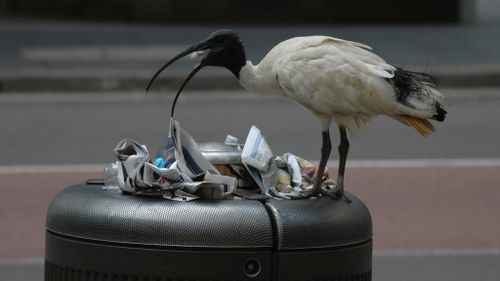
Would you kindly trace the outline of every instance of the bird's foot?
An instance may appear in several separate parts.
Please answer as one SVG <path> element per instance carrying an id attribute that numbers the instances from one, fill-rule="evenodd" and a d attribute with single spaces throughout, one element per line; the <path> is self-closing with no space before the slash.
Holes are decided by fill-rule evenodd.
<path id="1" fill-rule="evenodd" d="M 289 195 L 289 198 L 294 200 L 303 199 L 307 199 L 321 196 L 321 188 L 318 186 L 310 186 L 304 189 L 298 190 Z"/>
<path id="2" fill-rule="evenodd" d="M 318 190 L 313 189 L 315 188 L 310 188 L 312 189 L 303 190 L 299 192 L 295 195 L 290 198 L 292 199 L 307 199 L 319 196 L 322 193 Z"/>
<path id="3" fill-rule="evenodd" d="M 334 184 L 333 185 L 329 184 L 324 186 L 321 189 L 321 193 L 322 195 L 331 197 L 337 200 L 341 199 L 345 201 L 346 203 L 350 204 L 351 200 L 347 197 L 344 191 L 344 189 Z"/>

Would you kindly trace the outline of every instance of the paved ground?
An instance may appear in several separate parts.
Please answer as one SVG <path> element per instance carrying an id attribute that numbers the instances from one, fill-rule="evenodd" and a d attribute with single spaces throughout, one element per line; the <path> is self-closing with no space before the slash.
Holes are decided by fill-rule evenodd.
<path id="1" fill-rule="evenodd" d="M 351 160 L 346 179 L 347 188 L 364 200 L 370 209 L 374 220 L 375 257 L 374 262 L 374 280 L 497 280 L 500 275 L 497 264 L 500 260 L 500 226 L 497 215 L 500 211 L 498 187 L 500 171 L 500 132 L 494 121 L 500 119 L 498 108 L 500 101 L 497 89 L 444 89 L 449 96 L 447 104 L 450 114 L 445 123 L 438 125 L 438 132 L 429 138 L 423 138 L 395 121 L 381 118 L 351 142 Z M 112 149 L 118 140 L 125 137 L 133 137 L 150 146 L 153 151 L 162 144 L 166 131 L 166 118 L 171 96 L 115 95 L 78 94 L 70 97 L 62 95 L 21 94 L 0 96 L 0 131 L 4 132 L 0 144 L 3 148 L 0 164 L 0 280 L 41 280 L 44 245 L 44 221 L 46 209 L 53 195 L 68 185 L 90 178 L 100 177 L 102 165 L 113 160 Z M 291 151 L 310 159 L 317 159 L 319 140 L 316 122 L 306 111 L 290 102 L 275 98 L 265 99 L 236 92 L 192 92 L 186 94 L 177 111 L 179 121 L 200 141 L 220 140 L 229 132 L 243 139 L 253 122 L 263 130 L 275 153 Z M 137 121 L 152 116 L 155 124 L 143 124 Z M 335 172 L 335 152 L 330 167 Z M 200 120 L 210 122 L 207 128 Z"/>
<path id="2" fill-rule="evenodd" d="M 383 168 L 352 168 L 348 170 L 347 189 L 363 200 L 372 212 L 374 228 L 374 250 L 452 249 L 457 250 L 500 248 L 500 226 L 497 215 L 500 211 L 498 184 L 500 165 L 481 167 Z M 0 189 L 0 219 L 2 226 L 0 233 L 0 258 L 25 258 L 42 257 L 44 253 L 44 227 L 45 213 L 51 198 L 65 187 L 89 178 L 102 178 L 102 172 L 86 173 L 51 172 L 26 174 L 10 173 L 0 174 L 0 182 L 6 186 Z"/>
<path id="3" fill-rule="evenodd" d="M 500 118 L 500 89 L 484 87 L 500 85 L 500 24 L 474 26 L 276 26 L 229 26 L 240 33 L 250 59 L 256 62 L 276 43 L 293 36 L 324 34 L 367 43 L 390 62 L 416 70 L 425 70 L 440 77 L 444 86 L 483 87 L 470 89 L 442 89 L 448 96 L 446 104 L 449 114 L 445 123 L 436 125 L 438 132 L 425 139 L 395 121 L 381 117 L 351 142 L 346 183 L 348 189 L 363 199 L 371 210 L 374 221 L 374 280 L 438 280 L 443 281 L 498 280 L 500 273 L 499 183 L 500 179 L 500 128 L 496 123 Z M 166 135 L 171 93 L 195 62 L 189 59 L 176 63 L 155 86 L 157 93 L 145 96 L 142 92 L 149 77 L 168 59 L 187 46 L 205 37 L 219 27 L 29 22 L 0 22 L 0 205 L 0 280 L 43 280 L 44 227 L 45 211 L 53 195 L 68 185 L 101 175 L 103 165 L 113 160 L 112 148 L 121 138 L 130 137 L 148 145 L 153 153 L 163 144 Z M 254 124 L 263 130 L 275 154 L 290 151 L 313 160 L 318 158 L 319 139 L 318 127 L 313 117 L 303 108 L 279 98 L 263 99 L 234 89 L 241 89 L 229 72 L 218 69 L 201 71 L 188 88 L 198 92 L 186 92 L 179 103 L 176 116 L 198 141 L 221 141 L 228 132 L 244 139 L 250 126 Z M 336 156 L 334 152 L 329 166 L 334 173 Z M 227 90 L 206 92 L 207 88 Z"/>
<path id="4" fill-rule="evenodd" d="M 349 168 L 349 190 L 364 200 L 373 216 L 375 249 L 373 264 L 373 281 L 419 280 L 461 281 L 472 280 L 496 281 L 500 275 L 500 238 L 500 225 L 496 214 L 500 213 L 498 182 L 500 166 L 491 167 L 391 168 Z M 45 212 L 51 198 L 64 187 L 87 179 L 101 176 L 100 172 L 73 173 L 63 172 L 24 174 L 8 173 L 0 174 L 0 181 L 7 186 L 0 188 L 0 221 L 2 225 L 0 233 L 0 279 L 12 281 L 43 280 L 44 226 Z"/>
<path id="5" fill-rule="evenodd" d="M 496 214 L 500 213 L 498 186 L 497 186 L 500 167 L 425 168 L 354 168 L 349 170 L 349 190 L 363 199 L 372 212 L 374 227 L 375 252 L 373 263 L 373 281 L 405 280 L 412 281 L 438 280 L 443 281 L 460 281 L 473 280 L 496 281 L 500 275 L 500 240 L 500 225 Z M 4 199 L 0 207 L 0 219 L 2 226 L 0 233 L 0 279 L 12 281 L 34 281 L 43 280 L 43 262 L 44 236 L 43 231 L 45 212 L 49 202 L 56 192 L 69 185 L 89 178 L 101 176 L 100 172 L 93 173 L 44 173 L 24 175 L 20 174 L 0 174 L 0 181 L 9 186 L 0 189 L 0 198 Z M 470 191 L 472 185 L 474 190 Z"/>
<path id="6" fill-rule="evenodd" d="M 373 260 L 373 281 L 398 281 L 402 280 L 409 281 L 462 281 L 470 280 L 497 281 L 500 274 L 500 267 L 497 266 L 500 262 L 500 254 L 497 252 L 432 252 L 410 253 L 395 253 L 375 252 Z M 2 280 L 17 281 L 39 281 L 43 280 L 43 260 L 39 259 L 21 261 L 0 261 L 0 274 Z"/>
<path id="7" fill-rule="evenodd" d="M 53 164 L 64 164 L 68 163 L 91 164 L 108 163 L 113 157 L 112 149 L 120 139 L 129 137 L 148 145 L 153 153 L 164 144 L 168 129 L 169 112 L 172 96 L 118 94 L 114 95 L 45 96 L 44 95 L 0 95 L 0 129 L 2 136 L 0 143 L 5 149 L 0 158 L 0 165 Z M 376 118 L 371 126 L 359 133 L 358 138 L 352 138 L 350 159 L 405 159 L 492 158 L 500 158 L 500 128 L 493 123 L 500 118 L 500 96 L 497 89 L 476 89 L 472 90 L 444 89 L 447 96 L 446 107 L 449 112 L 446 122 L 436 123 L 437 133 L 424 139 L 411 129 L 385 117 Z M 176 118 L 188 129 L 195 139 L 201 142 L 223 140 L 227 134 L 232 134 L 244 140 L 252 124 L 264 132 L 275 154 L 280 154 L 290 151 L 310 159 L 318 159 L 320 143 L 319 124 L 308 111 L 288 100 L 277 98 L 264 98 L 241 92 L 200 92 L 185 94 L 176 111 Z M 338 143 L 338 132 L 332 131 L 334 141 Z"/>
<path id="8" fill-rule="evenodd" d="M 188 46 L 203 39 L 218 28 L 232 28 L 239 32 L 247 50 L 248 59 L 258 62 L 276 43 L 294 36 L 324 34 L 361 42 L 371 45 L 378 54 L 386 58 L 388 62 L 420 71 L 427 71 L 438 76 L 444 85 L 465 86 L 498 86 L 500 82 L 500 55 L 496 48 L 500 43 L 500 24 L 469 26 L 464 25 L 416 26 L 247 26 L 218 26 L 103 24 L 58 22 L 0 22 L 0 91 L 46 91 L 55 90 L 78 91 L 87 90 L 98 91 L 143 89 L 151 75 L 167 60 Z M 228 71 L 213 70 L 200 72 L 196 80 L 191 83 L 190 88 L 235 88 L 239 86 Z M 156 85 L 155 90 L 162 87 L 176 88 L 180 79 L 185 76 L 188 68 L 192 68 L 196 63 L 191 60 L 185 60 L 173 65 L 168 72 L 168 79 Z"/>

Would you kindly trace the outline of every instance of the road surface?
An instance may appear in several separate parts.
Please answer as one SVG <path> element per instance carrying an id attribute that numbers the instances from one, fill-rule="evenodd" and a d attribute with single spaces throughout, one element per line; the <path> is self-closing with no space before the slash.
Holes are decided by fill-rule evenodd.
<path id="1" fill-rule="evenodd" d="M 124 138 L 132 138 L 148 146 L 153 153 L 164 144 L 167 136 L 172 95 L 129 93 L 110 95 L 95 94 L 81 95 L 46 95 L 42 94 L 0 95 L 0 125 L 2 153 L 0 165 L 27 165 L 76 163 L 81 164 L 97 164 L 110 162 L 113 158 L 113 149 L 117 142 Z M 500 127 L 496 124 L 500 118 L 500 94 L 498 89 L 472 90 L 444 90 L 449 97 L 445 105 L 449 113 L 444 123 L 435 123 L 438 132 L 427 138 L 420 137 L 417 132 L 387 117 L 376 118 L 366 130 L 362 130 L 356 138 L 352 138 L 349 159 L 421 159 L 500 158 Z M 223 141 L 227 134 L 232 134 L 244 141 L 252 124 L 263 131 L 274 153 L 279 154 L 289 151 L 309 159 L 319 159 L 320 135 L 318 122 L 307 110 L 288 100 L 277 97 L 260 97 L 246 92 L 187 92 L 182 96 L 176 110 L 176 118 L 198 142 Z M 333 142 L 338 143 L 337 129 L 332 128 Z M 331 157 L 337 158 L 334 152 Z"/>
<path id="2" fill-rule="evenodd" d="M 499 221 L 500 207 L 500 125 L 500 97 L 498 89 L 444 90 L 448 96 L 446 107 L 449 112 L 448 118 L 443 124 L 436 124 L 438 132 L 425 139 L 410 129 L 388 118 L 379 118 L 352 140 L 346 182 L 347 189 L 360 197 L 371 210 L 374 222 L 374 280 L 497 280 L 500 275 L 500 225 Z M 53 195 L 68 185 L 101 175 L 103 164 L 114 161 L 113 148 L 120 139 L 130 137 L 148 145 L 153 153 L 163 144 L 167 133 L 171 95 L 115 94 L 105 95 L 91 93 L 70 95 L 32 94 L 8 94 L 0 96 L 0 224 L 0 280 L 42 280 L 45 211 Z M 289 151 L 312 160 L 319 159 L 319 127 L 311 114 L 292 102 L 279 98 L 263 98 L 241 92 L 188 92 L 178 105 L 176 117 L 197 141 L 221 141 L 230 133 L 244 140 L 251 125 L 256 125 L 263 131 L 275 155 Z M 335 173 L 335 150 L 328 167 Z M 338 144 L 338 135 L 333 131 L 334 142 Z"/>

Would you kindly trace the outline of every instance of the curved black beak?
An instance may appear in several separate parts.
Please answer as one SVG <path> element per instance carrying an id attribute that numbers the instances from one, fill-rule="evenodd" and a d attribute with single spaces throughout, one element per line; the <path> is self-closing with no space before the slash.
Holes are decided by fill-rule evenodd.
<path id="1" fill-rule="evenodd" d="M 164 69 L 165 69 L 174 62 L 187 55 L 194 52 L 204 50 L 209 48 L 210 47 L 207 41 L 207 40 L 200 42 L 190 47 L 174 57 L 159 69 L 154 75 L 149 82 L 146 89 L 146 93 L 150 89 L 152 85 L 155 80 Z M 202 68 L 204 65 L 203 60 L 195 69 L 196 71 L 193 70 L 186 80 L 188 80 L 197 72 L 196 68 Z M 185 82 L 183 85 L 187 82 L 185 80 Z"/>
<path id="2" fill-rule="evenodd" d="M 210 46 L 207 40 L 205 40 L 194 45 L 185 50 L 173 58 L 164 65 L 156 72 L 147 85 L 146 92 L 148 92 L 156 78 L 158 77 L 161 72 L 174 62 L 187 55 L 194 52 L 204 50 L 209 48 Z M 178 91 L 174 99 L 171 109 L 171 117 L 173 117 L 176 103 L 179 96 L 182 91 L 186 85 L 195 74 L 202 68 L 206 65 L 203 59 L 191 72 L 186 78 L 181 86 Z"/>
<path id="3" fill-rule="evenodd" d="M 173 103 L 171 107 L 171 115 L 169 115 L 173 118 L 175 108 L 177 100 L 180 94 L 185 86 L 190 80 L 199 70 L 205 66 L 203 63 L 199 63 L 191 72 L 184 81 L 183 83 L 176 94 Z"/>

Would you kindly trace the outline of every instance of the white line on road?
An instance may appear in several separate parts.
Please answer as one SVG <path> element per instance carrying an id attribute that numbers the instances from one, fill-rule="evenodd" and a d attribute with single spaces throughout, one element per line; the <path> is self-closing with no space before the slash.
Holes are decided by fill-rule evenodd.
<path id="1" fill-rule="evenodd" d="M 142 46 L 136 45 L 104 46 L 83 46 L 61 47 L 24 47 L 20 49 L 20 54 L 24 59 L 36 61 L 83 61 L 122 60 L 128 61 L 133 60 L 145 61 L 150 60 L 156 61 L 162 60 L 168 57 L 173 57 L 185 49 L 185 46 L 179 45 L 156 45 Z"/>
<path id="2" fill-rule="evenodd" d="M 349 160 L 347 164 L 348 168 L 415 168 L 438 167 L 500 167 L 500 159 L 494 158 L 460 158 L 458 159 L 397 159 L 375 160 Z M 40 165 L 6 165 L 0 166 L 0 174 L 36 173 L 91 173 L 103 171 L 106 164 L 44 164 Z M 328 162 L 328 167 L 336 167 L 338 162 L 332 160 Z M 314 164 L 318 164 L 319 161 L 310 161 Z"/>
<path id="3" fill-rule="evenodd" d="M 87 173 L 102 172 L 106 164 L 47 164 L 45 165 L 22 165 L 0 166 L 0 174 L 18 174 L 41 173 Z"/>
<path id="4" fill-rule="evenodd" d="M 354 168 L 414 168 L 437 167 L 500 167 L 500 159 L 494 158 L 457 158 L 453 159 L 404 159 L 370 160 L 355 160 L 347 161 L 347 166 Z M 336 166 L 338 162 L 329 160 L 328 166 Z"/>
<path id="5" fill-rule="evenodd" d="M 479 248 L 477 249 L 412 249 L 390 250 L 376 250 L 372 253 L 374 257 L 411 257 L 434 256 L 500 256 L 500 249 L 496 248 Z M 0 266 L 11 266 L 30 265 L 34 265 L 43 264 L 44 261 L 43 258 L 35 257 L 30 258 L 22 258 L 18 259 L 12 258 L 6 258 L 0 259 Z"/>
<path id="6" fill-rule="evenodd" d="M 42 258 L 35 257 L 31 258 L 21 258 L 17 259 L 13 258 L 0 259 L 0 266 L 25 266 L 36 265 L 40 265 L 44 263 L 44 259 Z"/>
<path id="7" fill-rule="evenodd" d="M 0 103 L 50 103 L 59 102 L 70 103 L 93 102 L 136 102 L 141 101 L 158 100 L 173 101 L 175 91 L 170 90 L 166 91 L 147 93 L 141 90 L 124 92 L 122 91 L 108 92 L 104 95 L 100 92 L 71 92 L 71 94 L 54 92 L 54 93 L 41 92 L 23 93 L 22 94 L 5 92 L 0 95 Z M 274 95 L 263 97 L 241 89 L 239 90 L 216 90 L 204 91 L 190 90 L 185 92 L 180 98 L 194 102 L 200 102 L 224 100 L 225 101 L 247 101 L 268 102 L 271 100 L 285 100 L 285 97 Z M 464 100 L 475 99 L 477 100 L 500 99 L 500 90 L 496 88 L 463 89 L 457 88 L 443 90 L 446 94 L 447 101 L 454 100 Z"/>
<path id="8" fill-rule="evenodd" d="M 374 251 L 374 256 L 379 257 L 384 257 L 388 256 L 395 257 L 402 256 L 400 257 L 409 256 L 471 256 L 477 256 L 492 255 L 496 256 L 500 255 L 500 249 L 494 248 L 480 248 L 476 249 L 412 249 L 390 250 L 380 250 Z"/>

